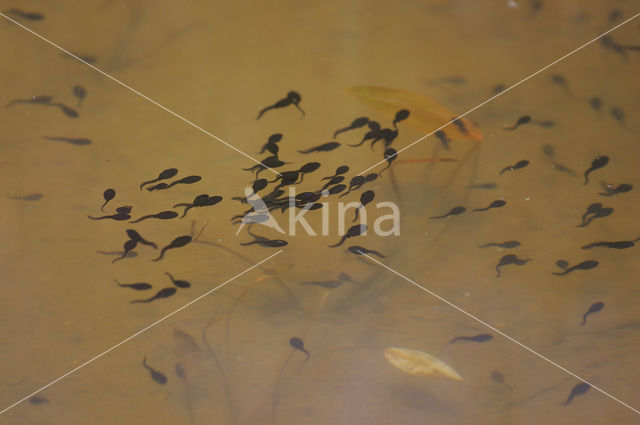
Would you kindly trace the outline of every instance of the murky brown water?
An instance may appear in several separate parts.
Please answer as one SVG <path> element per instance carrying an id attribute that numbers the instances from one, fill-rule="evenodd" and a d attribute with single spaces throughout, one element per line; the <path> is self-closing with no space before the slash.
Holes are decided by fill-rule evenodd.
<path id="1" fill-rule="evenodd" d="M 579 248 L 589 242 L 637 239 L 639 146 L 638 51 L 621 54 L 596 42 L 467 116 L 485 133 L 482 143 L 454 140 L 446 152 L 433 136 L 400 154 L 399 158 L 450 157 L 459 161 L 432 164 L 400 163 L 343 200 L 357 201 L 364 188 L 376 191 L 376 201 L 396 202 L 401 212 L 401 236 L 359 236 L 336 248 L 337 199 L 329 204 L 329 236 L 284 236 L 256 225 L 255 234 L 289 241 L 280 254 L 39 393 L 45 404 L 21 403 L 0 416 L 0 424 L 168 423 L 195 424 L 440 424 L 637 423 L 638 414 L 594 389 L 562 406 L 578 380 L 375 263 L 347 252 L 346 246 L 357 244 L 386 254 L 381 262 L 638 410 L 640 333 L 637 249 Z M 21 104 L 0 110 L 0 175 L 3 185 L 0 201 L 0 268 L 4 291 L 0 324 L 0 409 L 7 407 L 271 255 L 278 249 L 239 245 L 252 239 L 244 230 L 238 237 L 228 219 L 246 209 L 234 200 L 251 181 L 250 160 L 0 17 L 2 102 L 45 94 L 78 110 L 80 117 L 71 119 L 52 106 Z M 315 190 L 340 165 L 349 164 L 348 179 L 382 159 L 380 147 L 348 148 L 303 156 L 295 151 L 330 141 L 333 132 L 363 114 L 389 127 L 389 120 L 342 91 L 353 85 L 379 85 L 418 92 L 460 114 L 488 99 L 497 84 L 511 85 L 638 12 L 640 2 L 544 1 L 537 12 L 527 0 L 514 9 L 503 2 L 423 1 L 231 3 L 105 0 L 98 2 L 1 1 L 1 8 L 43 12 L 45 20 L 16 19 L 67 50 L 96 58 L 96 66 L 255 158 L 270 134 L 281 132 L 280 156 L 291 170 L 310 160 L 322 163 L 296 190 Z M 217 206 L 191 209 L 185 219 L 143 221 L 134 225 L 109 220 L 95 221 L 106 187 L 118 191 L 105 210 L 132 204 L 132 218 L 169 209 L 204 192 L 225 197 Z M 425 351 L 452 366 L 464 379 L 411 375 L 393 367 L 383 356 L 389 346 Z M 169 251 L 158 263 L 153 248 L 137 245 L 137 256 L 112 263 L 115 256 L 96 252 L 120 252 L 129 227 L 162 246 L 207 224 L 197 243 Z M 156 192 L 140 191 L 138 185 L 170 167 L 203 177 L 201 182 Z M 257 111 L 294 89 L 302 95 L 303 120 L 293 107 L 271 111 L 256 122 Z M 172 284 L 165 271 L 192 284 L 171 297 L 144 304 L 130 304 Z M 640 45 L 638 22 L 634 20 L 609 35 L 623 45 Z M 576 229 L 587 206 L 598 201 L 615 213 Z M 558 277 L 555 262 L 562 258 L 572 265 L 595 258 L 599 267 Z M 532 260 L 523 266 L 505 266 L 497 279 L 495 265 L 508 252 Z M 633 184 L 631 192 L 602 198 L 600 182 Z M 584 185 L 583 175 L 596 155 L 607 155 L 611 161 Z M 502 130 L 523 115 L 556 124 L 549 129 L 531 123 L 511 132 Z M 331 290 L 299 283 L 334 280 L 341 271 L 355 279 Z M 424 135 L 400 123 L 396 150 Z M 493 333 L 492 341 L 448 343 L 454 336 Z M 142 365 L 143 358 L 169 379 L 164 386 L 152 380 Z M 149 282 L 155 289 L 140 292 L 118 287 L 113 282 Z M 470 211 L 441 221 L 427 219 L 463 204 Z M 518 239 L 523 245 L 509 251 L 477 245 Z M 47 140 L 42 136 L 92 139 L 87 147 Z M 580 326 L 583 313 L 598 300 L 606 305 Z M 79 108 L 71 90 L 80 83 L 89 93 Z M 526 168 L 497 175 L 501 169 L 525 158 L 531 162 Z M 303 340 L 311 359 L 287 344 L 295 335 Z M 361 129 L 337 136 L 342 144 L 359 142 Z M 499 198 L 508 201 L 504 208 L 471 213 Z M 610 115 L 613 107 L 625 112 L 625 128 Z M 314 230 L 321 230 L 321 213 L 307 215 Z M 594 95 L 604 102 L 600 113 L 588 105 Z M 494 189 L 469 189 L 470 184 L 496 183 Z M 569 86 L 554 84 L 551 74 L 563 75 Z M 35 193 L 44 195 L 36 201 L 11 199 Z M 369 224 L 384 211 L 368 207 Z M 504 385 L 491 380 L 495 370 L 504 376 Z M 553 159 L 543 153 L 545 144 L 554 147 Z M 553 163 L 564 165 L 577 176 L 555 169 Z M 194 338 L 175 338 L 176 328 Z"/>

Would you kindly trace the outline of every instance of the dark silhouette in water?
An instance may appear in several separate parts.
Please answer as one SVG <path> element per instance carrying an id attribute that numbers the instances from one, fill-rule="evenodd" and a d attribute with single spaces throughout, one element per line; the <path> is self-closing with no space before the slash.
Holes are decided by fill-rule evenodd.
<path id="1" fill-rule="evenodd" d="M 72 89 L 72 93 L 78 100 L 78 102 L 77 107 L 80 108 L 81 107 L 83 102 L 87 95 L 87 91 L 86 91 L 85 87 L 84 87 L 80 85 L 75 85 Z"/>
<path id="2" fill-rule="evenodd" d="M 326 152 L 331 151 L 339 147 L 341 143 L 333 141 L 324 144 L 312 147 L 306 150 L 298 150 L 299 153 L 306 154 L 314 152 Z"/>
<path id="3" fill-rule="evenodd" d="M 505 204 L 506 206 L 506 201 L 502 200 L 498 200 L 494 201 L 488 206 L 484 208 L 482 208 L 474 209 L 473 212 L 477 212 L 486 211 L 493 208 L 499 208 L 504 206 Z"/>
<path id="4" fill-rule="evenodd" d="M 495 382 L 506 387 L 509 391 L 513 391 L 512 387 L 505 383 L 504 375 L 498 371 L 492 371 L 491 374 L 491 379 Z"/>
<path id="5" fill-rule="evenodd" d="M 496 276 L 497 278 L 501 276 L 501 267 L 508 265 L 517 265 L 521 266 L 525 264 L 532 259 L 519 259 L 516 255 L 512 254 L 508 254 L 501 258 L 496 266 L 497 275 Z"/>
<path id="6" fill-rule="evenodd" d="M 347 195 L 351 192 L 360 188 L 366 181 L 366 177 L 364 176 L 359 175 L 355 176 L 350 180 L 349 185 L 348 191 L 341 195 L 340 194 L 340 198 Z"/>
<path id="7" fill-rule="evenodd" d="M 397 129 L 397 123 L 406 119 L 410 116 L 410 111 L 405 109 L 400 109 L 396 114 L 392 123 L 393 127 Z"/>
<path id="8" fill-rule="evenodd" d="M 173 177 L 178 174 L 178 169 L 174 168 L 168 168 L 170 169 L 166 169 L 159 174 L 157 178 L 141 183 L 139 188 L 141 189 L 146 185 L 150 184 L 155 183 L 161 180 L 165 180 Z"/>
<path id="9" fill-rule="evenodd" d="M 153 296 L 151 298 L 139 300 L 133 300 L 129 303 L 148 303 L 153 301 L 157 299 L 166 298 L 171 296 L 177 292 L 177 289 L 174 287 L 166 287 L 168 288 L 164 288 L 159 291 Z"/>
<path id="10" fill-rule="evenodd" d="M 151 218 L 153 218 L 165 220 L 170 219 L 177 218 L 179 214 L 173 211 L 161 211 L 163 212 L 143 216 L 133 221 L 130 222 L 133 223 L 137 223 L 144 220 Z"/>
<path id="11" fill-rule="evenodd" d="M 123 221 L 128 220 L 132 217 L 127 213 L 116 213 L 116 214 L 97 217 L 92 217 L 94 216 L 87 215 L 87 217 L 93 220 L 110 219 L 112 219 L 118 221 Z"/>
<path id="12" fill-rule="evenodd" d="M 375 121 L 369 121 L 367 124 L 370 130 L 365 134 L 360 142 L 356 144 L 348 144 L 348 146 L 355 147 L 362 145 L 365 141 L 370 140 L 374 140 L 378 138 L 381 131 L 381 125 Z"/>
<path id="13" fill-rule="evenodd" d="M 104 211 L 104 208 L 109 201 L 116 197 L 116 191 L 113 189 L 109 188 L 103 192 L 103 196 L 104 200 L 105 201 L 101 207 L 101 211 L 105 212 Z"/>
<path id="14" fill-rule="evenodd" d="M 589 225 L 594 219 L 607 217 L 613 213 L 615 209 L 608 207 L 603 207 L 601 203 L 593 203 L 588 206 L 586 212 L 582 216 L 582 223 L 575 227 L 585 227 Z"/>
<path id="15" fill-rule="evenodd" d="M 350 125 L 343 128 L 341 128 L 335 131 L 333 137 L 335 139 L 337 135 L 344 132 L 355 129 L 363 127 L 369 122 L 369 118 L 367 117 L 360 117 L 353 120 Z"/>
<path id="16" fill-rule="evenodd" d="M 127 284 L 120 283 L 117 279 L 113 279 L 116 284 L 121 287 L 132 288 L 130 289 L 137 290 L 147 290 L 152 288 L 152 285 L 148 283 L 144 282 L 133 283 Z"/>
<path id="17" fill-rule="evenodd" d="M 270 110 L 274 109 L 283 108 L 293 104 L 302 114 L 303 118 L 306 114 L 304 111 L 299 105 L 301 98 L 300 94 L 295 91 L 290 91 L 285 98 L 281 99 L 275 103 L 262 109 L 259 113 L 256 119 L 257 121 L 261 118 L 263 114 Z"/>
<path id="18" fill-rule="evenodd" d="M 493 336 L 489 334 L 477 334 L 479 335 L 471 336 L 459 336 L 455 337 L 448 342 L 450 343 L 454 343 L 458 341 L 484 342 L 489 341 L 493 339 Z"/>
<path id="19" fill-rule="evenodd" d="M 353 221 L 357 221 L 359 214 L 359 210 L 363 207 L 364 207 L 372 201 L 375 197 L 375 192 L 371 190 L 369 190 L 362 193 L 360 199 L 360 205 L 356 208 L 355 212 L 355 216 Z"/>
<path id="20" fill-rule="evenodd" d="M 595 247 L 605 247 L 615 249 L 626 249 L 635 246 L 635 242 L 639 242 L 640 238 L 630 241 L 616 241 L 612 242 L 600 241 L 591 243 L 586 245 L 581 248 L 583 249 L 589 249 Z"/>
<path id="21" fill-rule="evenodd" d="M 567 399 L 563 404 L 563 405 L 567 405 L 577 396 L 585 394 L 591 387 L 591 385 L 585 382 L 581 382 L 583 383 L 578 384 L 571 390 L 570 394 Z"/>
<path id="22" fill-rule="evenodd" d="M 445 214 L 440 216 L 437 216 L 429 217 L 429 219 L 439 219 L 444 218 L 450 216 L 460 215 L 466 211 L 466 208 L 462 206 L 458 206 L 454 207 Z"/>
<path id="23" fill-rule="evenodd" d="M 43 195 L 39 193 L 34 193 L 23 196 L 9 196 L 8 195 L 9 199 L 17 200 L 30 201 L 30 202 L 37 201 L 43 198 L 44 195 Z"/>
<path id="24" fill-rule="evenodd" d="M 151 379 L 160 384 L 166 384 L 167 382 L 167 378 L 165 375 L 149 366 L 146 362 L 146 356 L 145 356 L 142 363 L 145 369 L 147 369 L 150 373 Z"/>
<path id="25" fill-rule="evenodd" d="M 89 145 L 92 143 L 90 139 L 84 138 L 74 138 L 58 137 L 54 137 L 46 136 L 42 139 L 53 141 L 59 141 L 68 143 L 73 145 L 80 146 L 84 146 Z"/>
<path id="26" fill-rule="evenodd" d="M 290 337 L 289 343 L 292 347 L 306 354 L 306 356 L 307 356 L 305 361 L 308 361 L 310 357 L 310 353 L 304 347 L 304 343 L 301 339 L 296 337 L 292 337 L 291 339 Z"/>
<path id="27" fill-rule="evenodd" d="M 361 235 L 367 231 L 367 226 L 363 224 L 358 224 L 360 225 L 355 225 L 349 228 L 345 234 L 337 244 L 331 245 L 328 247 L 336 247 L 342 245 L 347 238 L 353 237 Z"/>
<path id="28" fill-rule="evenodd" d="M 155 249 L 157 249 L 157 245 L 153 242 L 148 241 L 141 236 L 138 232 L 132 229 L 127 229 L 126 232 L 130 239 L 134 240 L 144 245 L 150 246 L 154 248 Z"/>
<path id="29" fill-rule="evenodd" d="M 631 191 L 633 188 L 632 184 L 624 183 L 619 185 L 614 188 L 613 185 L 602 183 L 603 189 L 606 191 L 597 193 L 602 196 L 610 197 L 617 194 L 624 193 Z"/>
<path id="30" fill-rule="evenodd" d="M 588 260 L 580 263 L 572 267 L 568 268 L 568 264 L 565 260 L 560 260 L 555 264 L 559 267 L 565 269 L 565 271 L 560 273 L 556 272 L 551 273 L 554 275 L 561 276 L 566 275 L 570 273 L 575 270 L 588 270 L 597 267 L 599 264 L 599 262 L 595 260 Z"/>
<path id="31" fill-rule="evenodd" d="M 398 158 L 398 154 L 396 150 L 392 148 L 387 148 L 384 152 L 383 157 L 384 155 L 384 158 L 387 162 L 387 166 L 380 170 L 378 174 L 379 176 L 392 165 L 393 161 L 394 161 Z"/>
<path id="32" fill-rule="evenodd" d="M 585 325 L 586 321 L 588 315 L 601 311 L 604 307 L 604 303 L 602 302 L 597 302 L 593 304 L 592 304 L 588 310 L 583 316 L 583 321 L 582 319 L 581 325 Z"/>
<path id="33" fill-rule="evenodd" d="M 13 8 L 9 9 L 5 13 L 13 15 L 17 17 L 34 21 L 39 21 L 44 19 L 45 15 L 41 13 L 37 12 L 27 12 L 19 9 Z"/>
<path id="34" fill-rule="evenodd" d="M 508 166 L 502 169 L 499 174 L 501 175 L 507 171 L 511 171 L 523 168 L 527 166 L 530 162 L 527 160 L 522 160 L 511 166 Z"/>
<path id="35" fill-rule="evenodd" d="M 596 157 L 592 162 L 590 168 L 586 170 L 584 175 L 585 179 L 585 183 L 583 184 L 587 185 L 589 180 L 588 179 L 590 173 L 594 171 L 602 168 L 606 166 L 609 162 L 609 157 L 604 155 L 600 155 L 602 156 L 596 156 Z"/>
<path id="36" fill-rule="evenodd" d="M 277 157 L 279 151 L 279 147 L 277 144 L 282 138 L 282 133 L 276 133 L 271 135 L 268 139 L 267 143 L 263 145 L 260 151 L 260 155 L 266 151 Z"/>
<path id="37" fill-rule="evenodd" d="M 338 167 L 335 172 L 334 175 L 326 177 L 324 177 L 320 180 L 330 180 L 338 176 L 340 176 L 348 172 L 349 171 L 349 167 L 345 165 Z"/>
<path id="38" fill-rule="evenodd" d="M 158 258 L 151 260 L 154 261 L 159 261 L 163 258 L 165 253 L 167 250 L 182 247 L 188 244 L 192 241 L 192 237 L 187 235 L 183 236 L 181 236 L 176 238 L 168 245 L 163 248 L 162 249 L 160 254 Z"/>
<path id="39" fill-rule="evenodd" d="M 520 117 L 515 124 L 511 127 L 506 127 L 503 129 L 508 130 L 514 130 L 518 128 L 518 127 L 527 123 L 531 122 L 531 117 L 527 115 Z"/>
<path id="40" fill-rule="evenodd" d="M 175 286 L 181 288 L 188 288 L 192 285 L 187 281 L 183 280 L 176 280 L 170 273 L 166 272 L 165 273 L 170 279 Z"/>
<path id="41" fill-rule="evenodd" d="M 352 246 L 348 247 L 348 251 L 357 255 L 370 254 L 378 256 L 380 258 L 386 258 L 386 256 L 377 251 L 368 249 L 361 246 Z"/>
<path id="42" fill-rule="evenodd" d="M 478 246 L 480 247 L 478 248 L 494 247 L 498 247 L 502 248 L 509 249 L 517 247 L 521 245 L 521 243 L 517 241 L 505 241 L 507 242 L 497 243 L 490 243 Z"/>

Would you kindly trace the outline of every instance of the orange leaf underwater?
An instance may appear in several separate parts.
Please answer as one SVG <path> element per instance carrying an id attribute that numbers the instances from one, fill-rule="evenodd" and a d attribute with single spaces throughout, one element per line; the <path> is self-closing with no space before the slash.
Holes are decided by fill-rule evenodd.
<path id="1" fill-rule="evenodd" d="M 391 118 L 401 109 L 406 109 L 410 111 L 410 115 L 405 122 L 415 129 L 428 134 L 456 118 L 458 115 L 427 97 L 420 94 L 398 89 L 370 86 L 355 86 L 346 88 L 345 91 L 368 105 Z M 442 129 L 447 138 L 479 142 L 483 139 L 483 134 L 472 122 L 464 118 L 460 119 Z"/>

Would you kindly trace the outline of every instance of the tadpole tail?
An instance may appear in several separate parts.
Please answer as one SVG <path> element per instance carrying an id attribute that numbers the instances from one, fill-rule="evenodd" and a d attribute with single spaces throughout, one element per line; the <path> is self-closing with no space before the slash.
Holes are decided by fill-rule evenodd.
<path id="1" fill-rule="evenodd" d="M 112 262 L 112 264 L 115 263 L 115 262 L 125 258 L 127 256 L 128 252 L 129 251 L 125 251 L 123 255 L 114 259 Z M 123 285 L 118 284 L 121 286 Z"/>
<path id="2" fill-rule="evenodd" d="M 145 185 L 157 182 L 159 179 L 155 178 L 157 179 L 149 180 L 151 181 L 146 181 L 140 184 L 139 188 L 140 188 L 141 191 Z"/>
<path id="3" fill-rule="evenodd" d="M 584 185 L 587 185 L 589 180 L 588 179 L 588 175 L 591 171 L 592 170 L 587 170 L 585 173 L 585 181 Z"/>
<path id="4" fill-rule="evenodd" d="M 588 226 L 593 219 L 597 217 L 598 216 L 593 216 L 588 219 L 583 221 L 581 224 L 576 226 L 576 227 L 580 228 Z"/>
<path id="5" fill-rule="evenodd" d="M 340 246 L 344 243 L 348 236 L 348 235 L 345 234 L 337 244 L 333 245 L 329 245 L 329 247 L 336 247 Z"/>
<path id="6" fill-rule="evenodd" d="M 111 216 L 107 215 L 108 216 L 97 217 L 93 217 L 89 215 L 87 215 L 88 218 L 94 220 L 99 220 L 109 218 L 111 218 Z"/>
<path id="7" fill-rule="evenodd" d="M 586 319 L 589 313 L 588 312 L 583 315 L 583 319 L 581 323 L 579 324 L 581 325 L 585 325 L 586 321 Z"/>
<path id="8" fill-rule="evenodd" d="M 190 206 L 186 206 L 184 210 L 183 215 L 179 218 L 184 218 L 189 210 L 194 207 L 192 206 L 194 205 L 188 205 Z"/>
<path id="9" fill-rule="evenodd" d="M 133 300 L 129 302 L 131 303 L 148 303 L 154 300 L 155 298 L 156 297 L 152 297 L 148 299 L 138 300 Z M 147 367 L 145 363 L 145 367 L 149 368 Z"/>
<path id="10" fill-rule="evenodd" d="M 340 195 L 339 198 L 340 198 L 349 194 L 353 189 L 350 188 L 348 191 Z"/>
<path id="11" fill-rule="evenodd" d="M 136 220 L 132 221 L 129 222 L 131 223 L 137 223 L 143 220 L 154 217 L 154 215 L 145 215 L 147 216 L 143 216 Z"/>
<path id="12" fill-rule="evenodd" d="M 367 252 L 378 256 L 381 258 L 386 258 L 386 255 L 384 255 L 378 252 L 378 251 L 371 250 Z"/>
<path id="13" fill-rule="evenodd" d="M 104 208 L 109 201 L 107 201 L 109 200 L 105 201 L 103 205 L 102 205 L 100 209 L 101 209 L 101 211 L 105 212 L 104 209 Z"/>
<path id="14" fill-rule="evenodd" d="M 388 165 L 381 170 L 378 174 L 378 176 L 382 176 L 380 175 L 391 166 L 391 163 L 388 164 Z"/>
<path id="15" fill-rule="evenodd" d="M 48 106 L 55 106 L 59 107 L 64 114 L 72 118 L 76 118 L 79 116 L 78 112 L 71 108 L 63 104 L 59 103 L 49 103 Z"/>
<path id="16" fill-rule="evenodd" d="M 300 107 L 298 103 L 294 103 L 294 106 L 302 113 L 302 117 L 301 118 L 306 116 L 306 114 L 304 110 Z"/>
<path id="17" fill-rule="evenodd" d="M 298 150 L 299 153 L 303 154 L 307 154 L 313 152 L 315 148 L 311 148 L 309 149 L 304 151 Z"/>
<path id="18" fill-rule="evenodd" d="M 360 146 L 367 140 L 366 137 L 363 137 L 362 141 L 360 143 L 354 144 L 346 144 L 349 146 L 354 147 L 358 147 Z"/>
<path id="19" fill-rule="evenodd" d="M 562 276 L 568 274 L 571 269 L 568 269 L 562 272 L 552 272 L 552 274 L 558 276 Z"/>
<path id="20" fill-rule="evenodd" d="M 155 249 L 157 249 L 157 244 L 153 242 L 148 241 L 142 238 L 141 238 L 137 241 L 144 245 L 151 246 Z"/>
<path id="21" fill-rule="evenodd" d="M 444 218 L 449 214 L 444 214 L 446 215 L 437 216 L 429 217 L 429 219 L 440 219 Z M 480 246 L 481 248 L 484 246 Z"/>
<path id="22" fill-rule="evenodd" d="M 355 212 L 355 216 L 353 220 L 351 221 L 354 222 L 358 219 L 360 206 L 356 208 Z"/>
<path id="23" fill-rule="evenodd" d="M 267 107 L 266 107 L 259 111 L 259 113 L 256 119 L 257 120 L 259 120 L 262 116 L 263 114 L 272 109 L 276 106 L 275 105 L 271 105 Z"/>
<path id="24" fill-rule="evenodd" d="M 479 212 L 486 211 L 491 207 L 487 207 L 485 208 L 474 209 L 471 211 L 475 212 Z"/>
<path id="25" fill-rule="evenodd" d="M 150 260 L 153 261 L 159 261 L 163 258 L 166 251 L 166 250 L 170 249 L 170 246 L 165 246 L 161 251 L 160 255 L 155 259 Z"/>
<path id="26" fill-rule="evenodd" d="M 496 278 L 498 278 L 502 275 L 501 274 L 500 266 L 496 266 L 496 269 L 497 273 Z"/>
<path id="27" fill-rule="evenodd" d="M 342 133 L 351 129 L 351 127 L 349 126 L 347 127 L 346 127 L 339 129 L 334 132 L 333 138 L 335 139 L 337 135 L 338 135 Z"/>

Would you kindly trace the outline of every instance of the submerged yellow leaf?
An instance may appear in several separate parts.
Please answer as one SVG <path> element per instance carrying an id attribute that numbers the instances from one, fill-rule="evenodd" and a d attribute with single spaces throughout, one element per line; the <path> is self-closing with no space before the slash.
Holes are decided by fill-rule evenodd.
<path id="1" fill-rule="evenodd" d="M 420 94 L 398 89 L 370 86 L 355 86 L 344 89 L 346 92 L 391 118 L 401 109 L 406 109 L 410 111 L 410 116 L 406 119 L 406 123 L 423 133 L 428 134 L 454 119 L 458 115 L 434 101 Z M 480 141 L 484 138 L 482 132 L 470 121 L 461 117 L 459 120 L 442 129 L 448 139 L 459 139 L 473 141 Z"/>
<path id="2" fill-rule="evenodd" d="M 391 347 L 385 350 L 384 354 L 387 360 L 395 367 L 407 373 L 415 375 L 431 375 L 435 373 L 439 373 L 449 378 L 462 381 L 462 377 L 452 368 L 445 363 L 427 353 L 415 350 Z"/>

